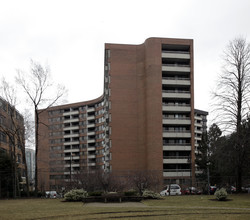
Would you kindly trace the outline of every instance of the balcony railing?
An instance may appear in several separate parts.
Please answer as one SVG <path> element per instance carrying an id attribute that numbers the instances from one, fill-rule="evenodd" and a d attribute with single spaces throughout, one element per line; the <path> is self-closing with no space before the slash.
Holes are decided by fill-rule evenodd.
<path id="1" fill-rule="evenodd" d="M 163 53 L 172 53 L 185 54 L 189 54 L 189 52 L 187 51 L 176 51 L 166 50 L 162 50 Z"/>
<path id="2" fill-rule="evenodd" d="M 177 117 L 179 118 L 172 117 L 168 117 L 164 115 L 163 116 L 164 119 L 179 120 L 190 120 L 190 117 Z"/>
<path id="3" fill-rule="evenodd" d="M 167 93 L 183 93 L 187 94 L 191 92 L 190 91 L 180 90 L 162 90 L 162 92 Z"/>
<path id="4" fill-rule="evenodd" d="M 182 103 L 175 104 L 171 103 L 163 103 L 163 106 L 172 106 L 183 107 L 181 106 L 186 107 L 190 107 L 191 105 L 190 104 Z"/>
<path id="5" fill-rule="evenodd" d="M 178 64 L 162 64 L 162 66 L 166 66 L 175 67 L 190 67 L 190 65 L 180 64 L 176 63 Z"/>
<path id="6" fill-rule="evenodd" d="M 191 144 L 192 143 L 173 143 L 163 142 L 163 145 L 168 146 L 187 146 Z"/>
<path id="7" fill-rule="evenodd" d="M 163 129 L 163 132 L 176 133 L 189 133 L 192 131 L 190 130 L 173 130 Z"/>
<path id="8" fill-rule="evenodd" d="M 191 172 L 191 169 L 163 169 L 163 172 Z"/>
<path id="9" fill-rule="evenodd" d="M 163 159 L 190 159 L 190 156 L 163 156 Z"/>
<path id="10" fill-rule="evenodd" d="M 190 80 L 190 78 L 180 77 L 162 77 L 162 79 L 167 80 Z"/>

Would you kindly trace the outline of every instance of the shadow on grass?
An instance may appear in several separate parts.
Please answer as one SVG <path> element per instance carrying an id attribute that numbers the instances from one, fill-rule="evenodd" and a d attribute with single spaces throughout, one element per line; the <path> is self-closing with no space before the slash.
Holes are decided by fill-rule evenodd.
<path id="1" fill-rule="evenodd" d="M 223 200 L 211 199 L 207 199 L 210 201 L 223 202 L 229 202 L 234 200 L 232 199 L 227 199 Z"/>

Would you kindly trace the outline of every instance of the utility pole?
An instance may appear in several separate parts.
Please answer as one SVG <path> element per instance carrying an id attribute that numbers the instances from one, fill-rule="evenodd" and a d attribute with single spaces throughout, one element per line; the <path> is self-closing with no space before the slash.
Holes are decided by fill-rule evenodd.
<path id="1" fill-rule="evenodd" d="M 70 188 L 72 188 L 72 170 L 71 172 L 72 166 L 72 153 L 70 153 Z"/>
<path id="2" fill-rule="evenodd" d="M 192 187 L 192 163 L 191 152 L 190 155 L 188 157 L 188 161 L 190 164 L 190 187 Z"/>

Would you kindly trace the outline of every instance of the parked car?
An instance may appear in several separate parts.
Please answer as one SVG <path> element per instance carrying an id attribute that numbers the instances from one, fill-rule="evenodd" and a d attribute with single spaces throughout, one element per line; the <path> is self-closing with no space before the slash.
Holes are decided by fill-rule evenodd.
<path id="1" fill-rule="evenodd" d="M 210 186 L 210 195 L 212 195 L 216 192 L 217 188 L 216 186 Z"/>
<path id="2" fill-rule="evenodd" d="M 247 186 L 242 187 L 242 192 L 250 193 L 250 185 L 245 185 Z"/>
<path id="3" fill-rule="evenodd" d="M 167 185 L 164 190 L 160 192 L 160 195 L 163 196 L 169 196 L 169 194 L 172 195 L 181 195 L 181 187 L 177 184 L 169 184 L 171 185 Z M 170 187 L 170 191 L 169 189 Z"/>
<path id="4" fill-rule="evenodd" d="M 198 195 L 202 194 L 202 191 L 198 189 L 195 187 L 189 187 L 185 189 L 182 191 L 182 194 L 187 195 Z"/>
<path id="5" fill-rule="evenodd" d="M 235 193 L 236 191 L 236 187 L 232 186 L 231 187 L 231 193 Z"/>
<path id="6" fill-rule="evenodd" d="M 46 191 L 45 194 L 46 198 L 58 198 L 59 196 L 56 191 Z"/>

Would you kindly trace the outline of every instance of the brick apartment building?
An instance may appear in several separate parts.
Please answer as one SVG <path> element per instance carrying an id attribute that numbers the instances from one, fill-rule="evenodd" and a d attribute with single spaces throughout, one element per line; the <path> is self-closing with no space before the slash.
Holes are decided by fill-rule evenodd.
<path id="1" fill-rule="evenodd" d="M 70 181 L 72 173 L 82 169 L 91 170 L 101 169 L 113 173 L 119 173 L 133 171 L 156 171 L 161 173 L 164 184 L 169 182 L 183 184 L 191 181 L 195 183 L 195 131 L 193 53 L 193 39 L 150 38 L 140 45 L 105 44 L 104 75 L 104 91 L 102 96 L 94 100 L 49 108 L 41 114 L 41 122 L 45 125 L 40 125 L 38 164 L 38 186 L 41 190 L 54 189 L 64 181 Z"/>
<path id="2" fill-rule="evenodd" d="M 3 190 L 0 194 L 4 195 L 8 191 L 8 187 L 5 182 L 1 183 L 7 178 L 14 178 L 15 175 L 15 180 L 11 180 L 15 183 L 17 189 L 21 190 L 22 185 L 26 184 L 25 165 L 25 155 L 24 128 L 24 120 L 22 115 L 16 110 L 14 106 L 13 106 L 4 99 L 0 97 L 0 154 L 8 154 L 12 160 L 16 162 L 17 169 L 11 168 L 9 166 L 9 171 L 5 170 L 0 170 L 1 174 L 0 182 L 0 190 Z"/>

